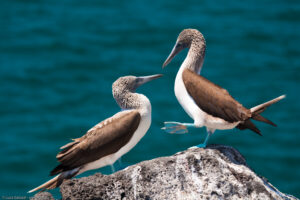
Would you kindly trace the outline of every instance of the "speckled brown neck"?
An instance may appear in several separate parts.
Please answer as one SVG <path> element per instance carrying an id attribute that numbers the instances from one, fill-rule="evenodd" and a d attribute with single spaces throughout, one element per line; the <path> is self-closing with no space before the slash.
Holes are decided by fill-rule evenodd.
<path id="1" fill-rule="evenodd" d="M 187 56 L 185 62 L 185 67 L 197 73 L 200 73 L 204 60 L 206 45 L 205 40 L 202 34 L 200 32 L 200 34 L 195 36 L 192 42 Z"/>

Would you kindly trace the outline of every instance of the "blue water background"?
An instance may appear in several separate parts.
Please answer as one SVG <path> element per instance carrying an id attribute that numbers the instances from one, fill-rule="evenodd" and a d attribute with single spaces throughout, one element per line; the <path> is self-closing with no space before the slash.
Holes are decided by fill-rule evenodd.
<path id="1" fill-rule="evenodd" d="M 121 75 L 148 75 L 156 73 L 165 73 L 164 77 L 148 84 L 138 90 L 148 96 L 152 103 L 153 111 L 153 123 L 147 134 L 134 149 L 123 157 L 123 162 L 129 165 L 148 159 L 170 155 L 202 142 L 205 135 L 205 129 L 196 129 L 185 135 L 169 135 L 160 130 L 164 121 L 192 122 L 178 103 L 174 95 L 173 88 L 176 73 L 186 54 L 186 50 L 178 56 L 162 71 L 161 66 L 175 42 L 177 36 L 183 28 L 198 28 L 204 35 L 207 42 L 207 50 L 202 75 L 225 88 L 246 107 L 251 107 L 283 94 L 288 94 L 286 99 L 271 107 L 263 114 L 279 126 L 275 128 L 261 123 L 256 123 L 264 136 L 260 137 L 249 131 L 216 131 L 209 142 L 230 145 L 238 149 L 246 158 L 252 169 L 264 176 L 281 191 L 300 197 L 300 130 L 299 126 L 300 114 L 299 92 L 300 72 L 300 2 L 295 0 L 269 0 L 237 1 L 233 0 L 199 1 L 194 0 L 176 1 L 82 1 L 60 0 L 47 1 L 39 0 L 3 0 L 0 9 L 0 116 L 1 147 L 0 176 L 0 194 L 6 196 L 25 196 L 27 191 L 47 180 L 49 171 L 58 164 L 55 157 L 60 147 L 74 138 L 79 137 L 95 124 L 120 110 L 111 95 L 111 84 Z M 92 174 L 96 172 L 109 172 L 109 167 L 82 175 Z"/>

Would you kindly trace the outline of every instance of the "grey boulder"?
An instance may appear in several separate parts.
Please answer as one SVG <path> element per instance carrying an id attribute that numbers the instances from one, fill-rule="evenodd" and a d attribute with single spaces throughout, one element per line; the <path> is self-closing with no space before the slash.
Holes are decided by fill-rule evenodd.
<path id="1" fill-rule="evenodd" d="M 243 156 L 235 149 L 231 147 L 219 145 L 211 145 L 206 148 L 191 148 L 185 151 L 177 153 L 174 156 L 162 157 L 147 161 L 142 162 L 110 175 L 103 175 L 98 173 L 92 176 L 76 179 L 68 180 L 63 183 L 60 188 L 63 199 L 110 199 L 129 200 L 133 199 L 170 200 L 176 199 L 180 200 L 221 199 L 277 199 L 279 200 L 298 199 L 290 195 L 283 194 L 273 186 L 264 178 L 259 176 L 252 171 L 247 164 Z"/>

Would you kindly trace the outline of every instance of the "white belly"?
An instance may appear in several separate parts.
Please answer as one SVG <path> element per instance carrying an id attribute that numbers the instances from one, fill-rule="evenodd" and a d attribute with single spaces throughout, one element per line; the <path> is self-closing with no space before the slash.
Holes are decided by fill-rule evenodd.
<path id="1" fill-rule="evenodd" d="M 237 126 L 239 122 L 231 123 L 228 122 L 222 119 L 208 114 L 201 110 L 192 98 L 188 93 L 185 87 L 184 83 L 182 79 L 182 73 L 184 69 L 185 68 L 181 67 L 178 72 L 176 77 L 174 89 L 175 91 L 175 95 L 177 99 L 183 108 L 186 112 L 194 121 L 195 126 L 200 127 L 204 126 L 213 131 L 217 129 L 223 130 L 226 129 L 232 129 L 236 126 Z"/>
<path id="2" fill-rule="evenodd" d="M 108 165 L 112 165 L 115 161 L 131 150 L 141 139 L 146 133 L 148 130 L 150 126 L 151 122 L 151 109 L 150 111 L 144 112 L 141 113 L 141 120 L 139 125 L 137 129 L 128 143 L 117 151 L 116 153 L 108 155 L 100 159 L 85 165 L 80 171 L 78 174 L 80 174 L 86 171 L 100 168 Z"/>
<path id="3" fill-rule="evenodd" d="M 174 89 L 175 95 L 177 99 L 187 114 L 194 120 L 194 124 L 199 127 L 205 126 L 204 125 L 204 121 L 206 114 L 206 113 L 201 110 L 194 101 L 188 93 L 184 85 L 182 78 L 182 73 L 183 69 L 181 67 L 178 72 L 175 80 L 175 84 Z"/>

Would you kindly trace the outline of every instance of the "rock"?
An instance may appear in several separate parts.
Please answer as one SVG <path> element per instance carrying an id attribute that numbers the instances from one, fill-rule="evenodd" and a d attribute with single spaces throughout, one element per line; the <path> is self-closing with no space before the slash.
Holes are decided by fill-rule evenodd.
<path id="1" fill-rule="evenodd" d="M 37 193 L 34 197 L 30 198 L 30 200 L 54 200 L 53 195 L 52 197 L 51 193 L 47 192 L 39 192 L 41 193 Z"/>
<path id="2" fill-rule="evenodd" d="M 214 199 L 279 199 L 296 199 L 295 197 L 281 193 L 265 179 L 255 174 L 248 166 L 244 158 L 238 151 L 231 147 L 218 145 L 211 145 L 205 149 L 199 148 L 191 148 L 187 150 L 168 157 L 164 157 L 142 162 L 110 175 L 103 175 L 98 173 L 92 176 L 76 179 L 68 180 L 63 183 L 60 188 L 63 199 L 120 199 L 124 200 L 139 199 L 159 200 L 166 199 L 170 200 L 177 199 L 183 200 Z"/>

